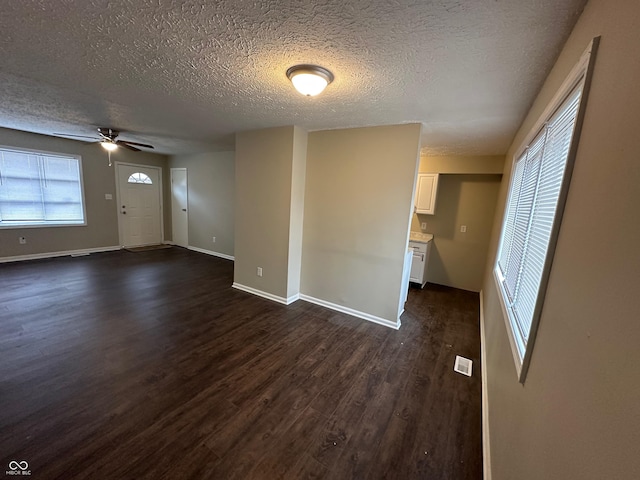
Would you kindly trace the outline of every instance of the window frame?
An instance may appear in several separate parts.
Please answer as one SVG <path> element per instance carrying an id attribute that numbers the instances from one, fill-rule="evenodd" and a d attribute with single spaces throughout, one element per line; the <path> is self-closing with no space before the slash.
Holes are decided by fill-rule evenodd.
<path id="1" fill-rule="evenodd" d="M 592 78 L 595 59 L 600 37 L 596 37 L 591 42 L 534 125 L 516 151 L 511 161 L 511 171 L 501 224 L 500 235 L 493 268 L 493 275 L 520 384 L 524 384 L 528 371 L 540 321 L 557 242 L 574 166 Z M 584 82 L 566 162 L 563 181 L 560 188 L 556 212 L 551 228 L 548 249 L 545 259 L 528 337 L 526 341 L 519 331 L 518 323 L 512 315 L 508 306 L 507 295 L 502 283 L 502 276 L 498 263 L 501 256 L 505 234 L 507 208 L 513 187 L 513 183 L 516 170 L 515 165 L 546 126 L 548 122 L 573 91 L 582 82 Z M 525 345 L 522 355 L 519 345 Z"/>
<path id="2" fill-rule="evenodd" d="M 80 193 L 80 197 L 82 205 L 82 222 L 50 222 L 44 221 L 38 222 L 3 224 L 0 221 L 0 230 L 10 230 L 38 228 L 67 227 L 80 227 L 87 226 L 87 212 L 85 196 L 83 166 L 83 160 L 81 155 L 62 152 L 58 152 L 20 147 L 16 146 L 0 144 L 0 150 L 5 150 L 32 155 L 50 156 L 55 157 L 76 159 L 78 162 Z"/>
<path id="3" fill-rule="evenodd" d="M 131 184 L 144 185 L 153 185 L 153 181 L 152 180 L 148 175 L 143 172 L 135 172 L 128 177 L 127 183 Z M 139 176 L 139 178 L 134 178 L 135 174 Z M 134 181 L 130 181 L 133 177 Z M 138 181 L 141 177 L 142 181 Z"/>

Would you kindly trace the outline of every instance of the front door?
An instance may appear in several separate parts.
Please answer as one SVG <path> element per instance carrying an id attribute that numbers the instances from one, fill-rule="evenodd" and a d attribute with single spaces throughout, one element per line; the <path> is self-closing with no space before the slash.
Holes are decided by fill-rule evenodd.
<path id="1" fill-rule="evenodd" d="M 121 243 L 124 247 L 129 247 L 158 244 L 162 243 L 161 223 L 161 188 L 160 184 L 161 170 L 157 167 L 116 163 L 116 172 L 118 184 L 118 208 L 120 237 Z"/>

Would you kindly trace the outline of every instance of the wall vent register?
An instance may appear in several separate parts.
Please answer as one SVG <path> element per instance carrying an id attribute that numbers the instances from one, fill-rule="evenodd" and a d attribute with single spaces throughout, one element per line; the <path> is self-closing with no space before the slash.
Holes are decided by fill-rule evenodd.
<path id="1" fill-rule="evenodd" d="M 472 360 L 457 355 L 455 360 L 454 367 L 454 371 L 461 374 L 468 376 L 472 376 L 472 364 L 473 364 Z"/>

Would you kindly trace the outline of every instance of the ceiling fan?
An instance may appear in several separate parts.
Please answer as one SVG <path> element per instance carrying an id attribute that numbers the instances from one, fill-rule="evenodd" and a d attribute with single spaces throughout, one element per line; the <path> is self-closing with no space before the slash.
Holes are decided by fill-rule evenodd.
<path id="1" fill-rule="evenodd" d="M 154 149 L 152 145 L 128 141 L 122 140 L 116 140 L 120 132 L 111 128 L 101 127 L 97 129 L 99 138 L 81 135 L 76 135 L 57 133 L 52 134 L 67 137 L 74 137 L 95 139 L 98 142 L 108 151 L 115 151 L 119 146 L 133 151 L 141 151 L 139 147 Z"/>

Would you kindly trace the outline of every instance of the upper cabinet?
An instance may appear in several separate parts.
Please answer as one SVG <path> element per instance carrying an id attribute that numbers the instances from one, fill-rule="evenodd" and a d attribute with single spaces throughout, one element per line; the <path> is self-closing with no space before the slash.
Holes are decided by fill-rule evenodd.
<path id="1" fill-rule="evenodd" d="M 431 173 L 419 173 L 417 181 L 415 203 L 415 213 L 420 214 L 429 214 L 433 215 L 435 212 L 436 199 L 439 175 Z"/>

